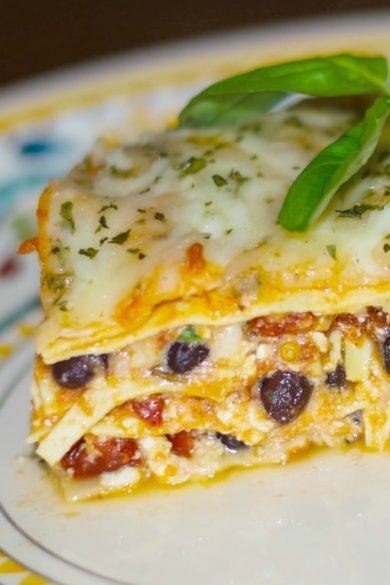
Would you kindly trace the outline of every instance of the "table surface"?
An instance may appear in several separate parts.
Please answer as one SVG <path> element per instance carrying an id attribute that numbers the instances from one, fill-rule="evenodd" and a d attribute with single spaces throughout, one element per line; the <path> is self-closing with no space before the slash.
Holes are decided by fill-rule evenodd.
<path id="1" fill-rule="evenodd" d="M 175 39 L 244 26 L 316 15 L 347 12 L 390 7 L 390 0 L 300 0 L 277 0 L 269 3 L 264 0 L 189 0 L 150 0 L 146 3 L 127 0 L 62 0 L 55 2 L 48 0 L 3 0 L 1 4 L 0 35 L 2 49 L 0 53 L 0 86 L 17 80 L 93 58 Z"/>

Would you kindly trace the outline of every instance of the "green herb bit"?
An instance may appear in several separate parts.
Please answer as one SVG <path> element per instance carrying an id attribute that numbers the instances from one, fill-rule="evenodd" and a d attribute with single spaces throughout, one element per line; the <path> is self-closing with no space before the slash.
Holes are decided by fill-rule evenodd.
<path id="1" fill-rule="evenodd" d="M 238 187 L 249 180 L 249 177 L 246 177 L 244 176 L 237 170 L 232 169 L 229 174 L 229 178 L 236 182 L 237 186 Z"/>
<path id="2" fill-rule="evenodd" d="M 192 157 L 190 157 L 187 161 L 180 166 L 180 168 L 182 171 L 182 175 L 188 175 L 195 174 L 202 170 L 207 164 L 206 160 L 202 158 Z"/>
<path id="3" fill-rule="evenodd" d="M 87 257 L 90 259 L 93 259 L 97 255 L 99 250 L 92 247 L 89 247 L 85 249 L 79 249 L 78 253 Z"/>
<path id="4" fill-rule="evenodd" d="M 100 246 L 104 244 L 108 239 L 108 237 L 104 237 L 99 240 L 99 244 Z"/>
<path id="5" fill-rule="evenodd" d="M 233 229 L 234 228 L 230 228 L 230 229 L 225 230 L 225 234 L 228 235 L 232 233 Z"/>
<path id="6" fill-rule="evenodd" d="M 202 340 L 201 336 L 197 333 L 192 325 L 188 325 L 190 326 L 186 326 L 184 330 L 182 331 L 178 337 L 178 340 L 189 344 L 196 343 Z"/>
<path id="7" fill-rule="evenodd" d="M 68 305 L 66 301 L 63 301 L 59 302 L 57 306 L 58 306 L 59 310 L 63 312 L 68 312 L 69 310 Z"/>
<path id="8" fill-rule="evenodd" d="M 127 252 L 132 254 L 136 254 L 140 253 L 140 248 L 130 248 L 126 250 L 128 251 Z"/>
<path id="9" fill-rule="evenodd" d="M 140 213 L 146 213 L 146 209 L 145 209 L 140 208 L 136 210 Z"/>
<path id="10" fill-rule="evenodd" d="M 154 214 L 154 218 L 159 221 L 164 222 L 164 223 L 167 222 L 166 216 L 162 213 L 161 212 L 157 212 Z"/>
<path id="11" fill-rule="evenodd" d="M 347 218 L 361 219 L 364 213 L 371 210 L 382 210 L 383 206 L 372 205 L 362 203 L 364 204 L 356 204 L 352 207 L 348 209 L 340 210 L 336 210 L 338 217 Z"/>
<path id="12" fill-rule="evenodd" d="M 330 245 L 326 246 L 327 251 L 330 257 L 336 260 L 337 256 L 337 249 L 335 245 Z"/>
<path id="13" fill-rule="evenodd" d="M 73 233 L 75 230 L 75 223 L 73 217 L 73 202 L 69 201 L 68 201 L 61 203 L 60 214 L 63 220 L 62 223 L 63 227 L 67 229 Z"/>
<path id="14" fill-rule="evenodd" d="M 130 168 L 131 169 L 121 169 L 115 165 L 111 165 L 109 169 L 110 175 L 115 178 L 124 179 L 130 178 L 134 176 L 134 169 Z"/>
<path id="15" fill-rule="evenodd" d="M 284 124 L 287 126 L 289 126 L 299 128 L 305 128 L 305 124 L 303 122 L 299 117 L 295 115 L 291 115 L 284 120 Z"/>
<path id="16" fill-rule="evenodd" d="M 111 209 L 118 210 L 118 206 L 116 204 L 110 203 L 111 204 L 104 205 L 98 212 L 98 213 L 102 213 L 107 210 Z"/>
<path id="17" fill-rule="evenodd" d="M 147 255 L 142 252 L 141 251 L 138 255 L 138 259 L 141 260 L 143 260 L 146 256 Z"/>
<path id="18" fill-rule="evenodd" d="M 390 244 L 386 243 L 385 243 L 383 247 L 383 250 L 386 254 L 389 250 L 390 252 Z"/>
<path id="19" fill-rule="evenodd" d="M 211 205 L 212 205 L 213 202 L 212 201 L 208 201 L 203 204 L 207 207 L 209 207 Z"/>
<path id="20" fill-rule="evenodd" d="M 220 175 L 216 174 L 212 176 L 212 178 L 214 182 L 217 187 L 221 187 L 227 184 L 227 182 L 225 178 Z"/>
<path id="21" fill-rule="evenodd" d="M 112 244 L 116 244 L 121 245 L 125 243 L 128 239 L 131 229 L 127 229 L 129 230 L 120 233 L 115 236 L 109 240 L 109 243 Z"/>
<path id="22" fill-rule="evenodd" d="M 103 229 L 109 229 L 106 218 L 103 214 L 99 219 L 99 225 L 95 231 L 95 233 L 97 233 L 101 231 Z"/>
<path id="23" fill-rule="evenodd" d="M 138 193 L 141 194 L 139 195 L 144 194 L 150 191 L 151 190 L 150 187 L 148 187 Z"/>
<path id="24" fill-rule="evenodd" d="M 51 292 L 56 293 L 60 292 L 71 283 L 71 275 L 68 273 L 47 273 L 45 277 L 44 276 L 44 281 Z"/>

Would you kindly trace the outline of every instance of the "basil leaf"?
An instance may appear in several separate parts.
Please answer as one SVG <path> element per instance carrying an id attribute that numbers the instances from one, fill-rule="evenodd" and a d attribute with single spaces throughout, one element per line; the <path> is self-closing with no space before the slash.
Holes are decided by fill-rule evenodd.
<path id="1" fill-rule="evenodd" d="M 344 133 L 341 137 L 320 152 L 302 172 L 290 187 L 276 222 L 289 231 L 304 231 L 311 223 L 317 219 L 340 187 L 349 179 L 366 163 L 373 153 L 381 136 L 382 130 L 390 111 L 390 97 L 381 95 L 366 112 L 363 119 L 357 124 Z"/>
<path id="2" fill-rule="evenodd" d="M 337 54 L 331 56 L 306 59 L 256 69 L 225 79 L 210 86 L 192 99 L 179 115 L 179 125 L 183 127 L 199 127 L 228 125 L 269 110 L 284 101 L 289 93 L 295 93 L 318 97 L 365 94 L 379 91 L 387 92 L 388 65 L 386 58 L 377 56 L 364 57 L 347 54 Z"/>

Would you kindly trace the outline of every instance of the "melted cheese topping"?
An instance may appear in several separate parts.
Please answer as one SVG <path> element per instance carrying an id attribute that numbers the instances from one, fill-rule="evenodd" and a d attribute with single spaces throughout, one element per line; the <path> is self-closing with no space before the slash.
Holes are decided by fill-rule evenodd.
<path id="1" fill-rule="evenodd" d="M 228 324 L 267 314 L 294 311 L 314 311 L 321 314 L 356 311 L 367 305 L 384 305 L 390 301 L 389 258 L 386 243 L 390 229 L 390 182 L 386 152 L 386 132 L 377 156 L 367 171 L 346 186 L 316 224 L 304 234 L 288 233 L 275 222 L 289 185 L 316 153 L 337 137 L 356 117 L 356 112 L 340 108 L 322 106 L 311 100 L 290 111 L 268 115 L 247 126 L 221 131 L 196 131 L 172 130 L 163 134 L 146 136 L 136 145 L 100 141 L 84 161 L 64 179 L 52 183 L 41 197 L 38 215 L 40 224 L 39 247 L 42 269 L 42 296 L 46 317 L 38 336 L 38 352 L 47 364 L 78 354 L 114 351 L 166 328 L 186 324 Z M 338 212 L 363 203 L 369 206 L 362 212 L 344 216 Z"/>

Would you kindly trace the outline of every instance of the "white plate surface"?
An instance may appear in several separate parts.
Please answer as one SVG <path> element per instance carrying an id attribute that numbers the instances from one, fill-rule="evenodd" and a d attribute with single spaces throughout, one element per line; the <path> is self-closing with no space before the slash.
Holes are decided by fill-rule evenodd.
<path id="1" fill-rule="evenodd" d="M 1 505 L 0 540 L 8 554 L 23 561 L 28 567 L 63 585 L 97 585 L 101 584 L 146 585 L 198 584 L 219 585 L 366 585 L 390 580 L 388 511 L 390 506 L 390 457 L 385 454 L 363 455 L 353 449 L 344 454 L 327 453 L 282 467 L 267 468 L 236 474 L 224 481 L 172 490 L 150 491 L 141 495 L 87 503 L 65 504 L 43 468 L 29 454 L 23 441 L 28 429 L 28 388 L 30 375 L 28 364 L 32 354 L 31 347 L 26 347 L 11 369 L 17 383 L 11 382 L 13 390 L 2 404 L 0 415 L 0 499 Z"/>
<path id="2" fill-rule="evenodd" d="M 361 454 L 353 449 L 346 453 L 326 453 L 283 467 L 267 468 L 233 475 L 227 481 L 172 490 L 150 491 L 139 495 L 81 504 L 65 504 L 43 468 L 30 455 L 24 443 L 28 428 L 32 344 L 26 343 L 2 365 L 0 371 L 0 545 L 8 555 L 37 573 L 63 585 L 97 585 L 102 584 L 151 585 L 365 585 L 390 581 L 388 510 L 390 506 L 390 457 L 386 454 Z M 353 48 L 383 51 L 389 48 L 390 14 L 383 13 L 377 16 L 341 19 L 246 32 L 148 53 L 116 60 L 38 83 L 9 91 L 0 98 L 0 114 L 22 106 L 30 90 L 32 103 L 41 96 L 82 86 L 85 81 L 102 86 L 107 75 L 116 76 L 126 67 L 137 72 L 144 68 L 177 66 L 185 58 L 192 63 L 214 59 L 220 68 L 227 67 L 231 55 L 250 53 L 252 62 L 254 47 L 260 59 L 293 56 L 312 47 L 314 52 Z M 187 89 L 181 84 L 149 94 L 149 108 L 167 113 L 171 108 L 171 98 L 178 104 L 186 100 L 189 85 L 200 82 L 199 70 L 192 81 L 187 70 Z M 89 132 L 96 127 L 93 120 Z"/>

